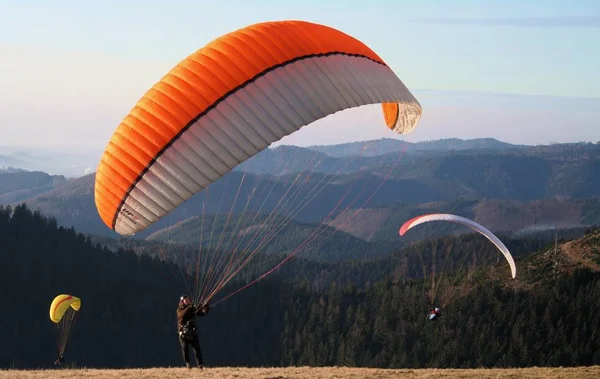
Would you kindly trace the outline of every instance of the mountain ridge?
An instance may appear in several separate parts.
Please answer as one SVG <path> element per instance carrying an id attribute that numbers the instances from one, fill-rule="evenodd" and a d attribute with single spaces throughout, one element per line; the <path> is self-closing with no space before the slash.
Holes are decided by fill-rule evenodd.
<path id="1" fill-rule="evenodd" d="M 154 225 L 133 238 L 142 238 L 185 219 L 205 213 L 276 212 L 302 223 L 324 223 L 366 241 L 386 240 L 380 234 L 396 235 L 395 227 L 411 216 L 423 212 L 445 211 L 473 218 L 495 230 L 513 229 L 520 232 L 549 227 L 574 227 L 598 224 L 600 191 L 600 145 L 587 143 L 505 149 L 453 151 L 403 157 L 400 161 L 389 162 L 397 154 L 391 153 L 377 157 L 354 157 L 355 167 L 346 171 L 340 168 L 344 165 L 331 166 L 336 173 L 323 173 L 302 162 L 309 171 L 285 171 L 280 164 L 286 154 L 304 154 L 308 149 L 281 147 L 268 152 L 272 158 L 261 161 L 272 166 L 266 169 L 260 164 L 254 164 L 256 173 L 234 170 L 210 186 L 208 190 L 194 196 Z M 77 227 L 81 232 L 109 236 L 116 236 L 98 217 L 93 198 L 94 173 L 75 179 L 62 178 L 55 185 L 39 190 L 38 186 L 22 185 L 12 198 L 4 197 L 4 204 L 16 205 L 23 202 L 47 215 L 56 217 L 60 225 Z M 297 214 L 290 202 L 286 208 L 276 205 L 285 193 L 296 193 L 288 199 L 298 202 L 306 198 L 307 203 Z M 308 152 L 308 156 L 343 161 L 349 158 L 326 158 L 325 154 Z M 354 220 L 343 221 L 350 214 L 355 214 Z"/>
<path id="2" fill-rule="evenodd" d="M 382 138 L 378 140 L 359 141 L 333 145 L 310 145 L 305 148 L 325 153 L 333 157 L 342 157 L 350 155 L 364 154 L 366 156 L 380 155 L 395 152 L 412 152 L 443 151 L 455 150 L 512 149 L 518 148 L 531 147 L 531 145 L 514 144 L 501 141 L 494 138 L 479 138 L 471 139 L 449 138 L 416 142 L 410 142 L 398 139 L 386 138 Z"/>

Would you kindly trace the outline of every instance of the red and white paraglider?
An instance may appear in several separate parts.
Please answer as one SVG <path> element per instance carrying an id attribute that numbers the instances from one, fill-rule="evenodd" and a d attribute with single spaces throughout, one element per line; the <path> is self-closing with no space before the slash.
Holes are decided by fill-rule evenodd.
<path id="1" fill-rule="evenodd" d="M 410 229 L 421 224 L 434 221 L 448 221 L 458 223 L 469 227 L 486 237 L 489 240 L 497 247 L 507 260 L 511 270 L 511 275 L 513 279 L 516 277 L 516 266 L 513 257 L 508 249 L 491 231 L 479 224 L 469 219 L 460 216 L 449 214 L 428 214 L 416 217 L 403 224 L 399 231 L 400 236 L 402 236 Z"/>
<path id="2" fill-rule="evenodd" d="M 457 215 L 440 213 L 436 213 L 434 214 L 428 214 L 415 217 L 404 223 L 399 230 L 399 235 L 403 236 L 411 229 L 422 224 L 435 221 L 443 221 L 452 222 L 464 225 L 470 228 L 484 236 L 495 245 L 497 249 L 501 252 L 510 266 L 511 276 L 514 280 L 516 276 L 516 266 L 513 258 L 510 252 L 503 242 L 489 230 L 483 226 L 469 219 Z M 437 319 L 442 315 L 440 309 L 431 305 L 428 318 L 431 322 Z M 436 292 L 435 288 L 432 292 L 431 299 L 432 303 Z"/>

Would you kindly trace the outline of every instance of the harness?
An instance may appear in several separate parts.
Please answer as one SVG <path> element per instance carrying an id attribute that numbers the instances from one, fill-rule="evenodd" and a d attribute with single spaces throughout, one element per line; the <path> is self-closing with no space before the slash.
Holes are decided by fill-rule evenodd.
<path id="1" fill-rule="evenodd" d="M 181 338 L 187 340 L 192 340 L 195 338 L 196 334 L 195 315 L 193 317 L 183 324 L 179 324 L 178 327 L 178 333 Z"/>
<path id="2" fill-rule="evenodd" d="M 179 335 L 182 339 L 189 340 L 193 340 L 196 334 L 196 327 L 193 323 L 191 319 L 184 324 L 179 326 Z"/>

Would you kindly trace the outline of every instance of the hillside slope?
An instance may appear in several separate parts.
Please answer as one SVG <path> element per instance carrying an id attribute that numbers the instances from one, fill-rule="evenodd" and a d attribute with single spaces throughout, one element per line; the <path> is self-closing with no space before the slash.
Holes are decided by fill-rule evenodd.
<path id="1" fill-rule="evenodd" d="M 38 194 L 50 191 L 67 182 L 67 179 L 61 175 L 50 175 L 43 172 L 35 171 L 31 172 L 22 170 L 6 169 L 8 170 L 0 170 L 0 204 L 8 204 L 18 202 L 32 197 Z"/>
<path id="2" fill-rule="evenodd" d="M 189 218 L 171 226 L 153 233 L 145 239 L 149 241 L 162 241 L 215 248 L 219 246 L 229 250 L 250 251 L 277 255 L 300 254 L 303 258 L 321 262 L 364 258 L 366 256 L 373 257 L 380 257 L 389 253 L 394 244 L 383 242 L 370 242 L 323 224 L 305 224 L 281 216 L 253 215 L 246 215 L 242 217 L 225 215 L 206 215 L 205 219 L 197 217 Z"/>
<path id="3" fill-rule="evenodd" d="M 551 247 L 539 248 L 540 241 L 526 239 L 506 241 L 517 260 L 518 270 L 517 282 L 508 277 L 505 263 L 490 259 L 482 277 L 472 276 L 470 291 L 444 308 L 444 315 L 436 324 L 425 320 L 427 309 L 417 256 L 430 252 L 424 243 L 412 244 L 384 258 L 347 262 L 342 265 L 303 262 L 304 266 L 291 266 L 294 277 L 281 278 L 286 272 L 271 276 L 226 301 L 213 303 L 209 314 L 198 321 L 206 362 L 210 366 L 353 366 L 386 368 L 576 366 L 600 364 L 600 274 L 586 267 L 598 263 L 600 232 L 594 230 L 566 245 L 564 251 Z M 56 223 L 22 206 L 15 209 L 0 208 L 0 287 L 4 290 L 0 305 L 0 362 L 2 368 L 37 368 L 50 366 L 55 357 L 53 326 L 47 316 L 49 302 L 58 293 L 73 293 L 82 298 L 83 307 L 70 339 L 67 359 L 79 367 L 126 368 L 182 365 L 174 330 L 177 299 L 185 291 L 193 292 L 182 279 L 182 273 L 170 262 L 120 249 L 112 252 L 75 231 L 57 227 Z M 490 242 L 477 235 L 445 238 L 459 247 L 459 256 L 482 252 Z M 331 269 L 332 281 L 325 283 L 322 274 Z M 223 292 L 228 293 L 245 283 L 245 278 Z M 359 286 L 351 284 L 347 278 L 358 281 Z M 141 245 L 155 242 L 135 241 Z M 271 266 L 263 264 L 262 273 Z"/>
<path id="4" fill-rule="evenodd" d="M 450 213 L 469 218 L 485 226 L 495 233 L 523 235 L 545 230 L 581 228 L 591 225 L 600 225 L 600 198 L 580 199 L 554 199 L 523 201 L 494 199 L 474 201 L 463 200 L 444 202 L 433 202 L 414 205 L 406 204 L 396 204 L 385 207 L 378 207 L 358 209 L 350 209 L 338 215 L 327 224 L 344 232 L 369 241 L 380 241 L 397 239 L 398 230 L 403 223 L 416 216 L 431 213 Z M 468 228 L 448 223 L 436 223 L 418 227 L 402 238 L 409 240 L 428 238 L 454 232 L 470 232 Z"/>
<path id="5" fill-rule="evenodd" d="M 566 241 L 562 241 L 558 244 L 552 245 L 543 250 L 525 257 L 519 264 L 521 268 L 522 273 L 518 279 L 517 283 L 524 288 L 531 288 L 532 285 L 539 284 L 548 284 L 554 282 L 557 278 L 566 274 L 572 274 L 575 270 L 583 269 L 600 273 L 600 229 L 595 229 L 587 232 L 583 237 Z"/>

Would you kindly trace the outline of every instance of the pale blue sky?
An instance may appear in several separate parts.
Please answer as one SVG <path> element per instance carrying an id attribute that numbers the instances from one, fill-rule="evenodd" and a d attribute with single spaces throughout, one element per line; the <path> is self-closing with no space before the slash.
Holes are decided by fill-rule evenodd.
<path id="1" fill-rule="evenodd" d="M 561 141 L 600 140 L 600 1 L 507 0 L 453 1 L 401 1 L 305 0 L 296 2 L 259 0 L 215 1 L 79 0 L 27 1 L 0 1 L 0 117 L 1 145 L 44 146 L 53 145 L 83 146 L 102 149 L 118 123 L 144 92 L 181 59 L 220 35 L 256 22 L 285 19 L 302 19 L 332 26 L 358 38 L 374 49 L 392 68 L 417 97 L 424 108 L 423 119 L 415 133 L 405 138 L 413 141 L 445 137 L 493 137 L 511 142 L 538 143 Z M 379 125 L 365 128 L 364 123 L 381 121 L 381 117 L 369 115 L 370 108 L 330 117 L 287 138 L 282 142 L 307 145 L 396 136 Z M 323 130 L 331 131 L 331 139 L 316 138 Z"/>

